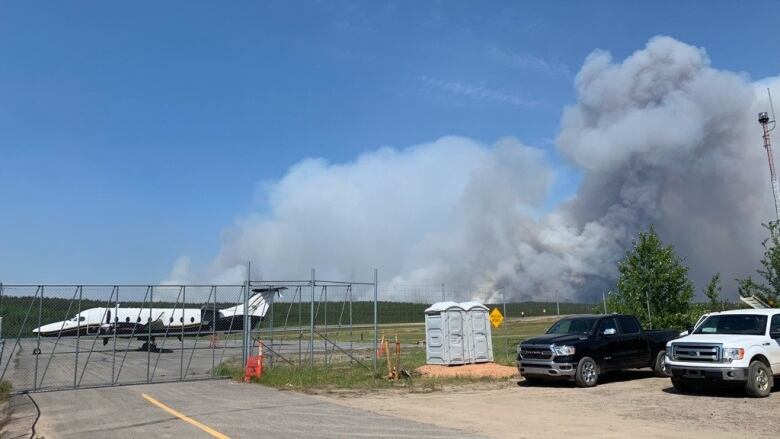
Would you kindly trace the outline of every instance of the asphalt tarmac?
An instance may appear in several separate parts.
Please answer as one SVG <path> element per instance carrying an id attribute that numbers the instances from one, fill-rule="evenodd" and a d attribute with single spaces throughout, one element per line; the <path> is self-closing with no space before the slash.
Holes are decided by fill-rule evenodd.
<path id="1" fill-rule="evenodd" d="M 307 437 L 330 438 L 463 438 L 475 436 L 455 430 L 373 413 L 332 403 L 324 398 L 277 390 L 254 384 L 237 383 L 226 380 L 209 380 L 195 382 L 167 383 L 38 393 L 32 394 L 40 409 L 41 415 L 36 425 L 36 434 L 48 438 L 131 438 L 144 437 L 167 438 L 288 438 Z M 14 397 L 19 408 L 15 418 L 15 431 L 24 430 L 33 418 L 33 406 L 23 400 L 27 396 L 19 395 Z"/>

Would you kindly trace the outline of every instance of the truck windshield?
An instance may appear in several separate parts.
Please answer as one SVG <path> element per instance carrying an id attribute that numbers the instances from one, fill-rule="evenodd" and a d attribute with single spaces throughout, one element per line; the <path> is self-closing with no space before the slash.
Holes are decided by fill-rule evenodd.
<path id="1" fill-rule="evenodd" d="M 713 315 L 706 318 L 695 330 L 693 334 L 722 334 L 745 335 L 764 335 L 766 330 L 767 316 L 763 315 L 735 314 L 730 315 Z"/>
<path id="2" fill-rule="evenodd" d="M 598 320 L 598 317 L 583 317 L 581 318 L 568 318 L 560 320 L 553 325 L 547 332 L 547 334 L 590 334 L 592 331 L 595 324 Z"/>

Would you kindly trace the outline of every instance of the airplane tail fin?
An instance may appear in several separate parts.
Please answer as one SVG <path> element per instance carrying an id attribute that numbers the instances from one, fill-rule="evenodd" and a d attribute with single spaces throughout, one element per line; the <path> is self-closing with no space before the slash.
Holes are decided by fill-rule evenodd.
<path id="1" fill-rule="evenodd" d="M 260 288 L 252 288 L 252 294 L 248 300 L 248 315 L 255 317 L 264 317 L 273 299 L 273 295 L 277 294 L 286 289 L 286 287 L 264 287 Z M 223 317 L 236 316 L 242 316 L 244 313 L 244 304 L 242 303 L 238 305 L 220 310 Z"/>

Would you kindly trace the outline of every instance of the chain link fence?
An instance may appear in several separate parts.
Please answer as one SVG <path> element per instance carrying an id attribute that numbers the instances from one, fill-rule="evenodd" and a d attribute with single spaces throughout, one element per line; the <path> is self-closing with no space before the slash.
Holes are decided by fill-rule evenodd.
<path id="1" fill-rule="evenodd" d="M 378 296 L 379 337 L 388 340 L 391 352 L 398 339 L 401 355 L 401 365 L 410 365 L 425 364 L 425 323 L 424 310 L 434 303 L 445 301 L 462 302 L 474 300 L 484 304 L 491 310 L 496 309 L 503 315 L 503 321 L 498 328 L 492 328 L 492 343 L 495 362 L 514 364 L 517 344 L 526 339 L 544 332 L 556 317 L 562 315 L 597 313 L 601 312 L 597 305 L 592 304 L 574 303 L 564 300 L 554 293 L 543 294 L 535 294 L 533 301 L 520 301 L 512 298 L 521 296 L 518 292 L 507 289 L 479 288 L 469 288 L 440 284 L 438 285 L 390 285 L 380 288 Z"/>
<path id="2" fill-rule="evenodd" d="M 246 363 L 248 356 L 263 353 L 266 367 L 361 367 L 383 375 L 386 368 L 411 368 L 425 363 L 424 310 L 435 302 L 477 300 L 500 311 L 505 321 L 492 331 L 495 361 L 512 364 L 516 344 L 545 330 L 553 316 L 597 312 L 595 305 L 560 302 L 554 294 L 536 296 L 534 302 L 511 301 L 512 291 L 450 287 L 446 285 L 386 285 L 378 288 L 376 271 L 373 282 L 347 282 L 316 279 L 314 270 L 306 280 L 262 281 L 250 280 L 240 285 L 0 285 L 0 378 L 11 382 L 16 392 L 216 378 L 225 377 Z"/>
<path id="3" fill-rule="evenodd" d="M 0 316 L 2 320 L 2 341 L 0 345 L 0 378 L 11 382 L 16 391 L 33 391 L 212 378 L 221 376 L 217 367 L 224 359 L 242 355 L 243 339 L 231 332 L 241 329 L 237 324 L 226 328 L 225 317 L 214 319 L 221 311 L 238 306 L 244 290 L 243 285 L 200 286 L 184 285 L 0 285 Z"/>

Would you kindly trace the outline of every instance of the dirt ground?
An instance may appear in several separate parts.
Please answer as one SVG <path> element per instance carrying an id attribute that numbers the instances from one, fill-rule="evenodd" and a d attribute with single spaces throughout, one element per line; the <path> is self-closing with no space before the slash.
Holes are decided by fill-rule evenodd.
<path id="1" fill-rule="evenodd" d="M 481 363 L 479 364 L 471 364 L 455 366 L 431 365 L 423 365 L 415 370 L 423 376 L 444 377 L 481 377 L 504 378 L 508 378 L 517 374 L 517 368 L 493 363 Z"/>
<path id="2" fill-rule="evenodd" d="M 355 396 L 329 396 L 328 400 L 377 413 L 448 427 L 496 438 L 557 438 L 570 437 L 607 438 L 709 438 L 780 437 L 780 423 L 776 422 L 780 407 L 780 391 L 776 388 L 773 394 L 763 399 L 746 398 L 739 390 L 719 389 L 700 392 L 694 395 L 684 395 L 674 392 L 669 379 L 654 378 L 650 371 L 629 371 L 602 378 L 602 383 L 595 388 L 581 389 L 565 383 L 527 386 L 524 381 L 515 379 L 502 384 L 477 384 L 427 393 L 384 392 Z"/>

